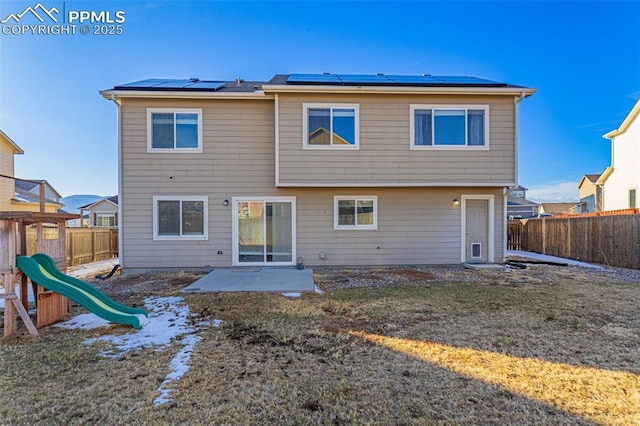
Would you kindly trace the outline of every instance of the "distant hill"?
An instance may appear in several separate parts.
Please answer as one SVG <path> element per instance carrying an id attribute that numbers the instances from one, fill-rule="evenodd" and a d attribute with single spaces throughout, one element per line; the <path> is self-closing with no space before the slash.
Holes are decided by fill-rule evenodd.
<path id="1" fill-rule="evenodd" d="M 101 199 L 105 198 L 104 196 L 92 195 L 72 195 L 67 197 L 62 198 L 61 201 L 64 205 L 63 210 L 69 213 L 79 213 L 80 207 L 90 204 Z"/>

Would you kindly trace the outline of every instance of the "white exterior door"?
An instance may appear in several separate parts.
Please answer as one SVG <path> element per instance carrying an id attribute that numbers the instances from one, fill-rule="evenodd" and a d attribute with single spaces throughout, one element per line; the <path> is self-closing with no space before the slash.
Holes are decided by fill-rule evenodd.
<path id="1" fill-rule="evenodd" d="M 295 197 L 261 198 L 250 197 L 252 198 L 233 198 L 233 266 L 246 265 L 270 265 L 274 266 L 295 265 Z"/>
<path id="2" fill-rule="evenodd" d="M 494 240 L 493 236 L 494 204 L 493 196 L 489 195 L 485 196 L 481 195 L 467 195 L 462 197 L 463 201 L 462 210 L 462 262 L 477 263 L 490 262 L 494 262 Z"/>

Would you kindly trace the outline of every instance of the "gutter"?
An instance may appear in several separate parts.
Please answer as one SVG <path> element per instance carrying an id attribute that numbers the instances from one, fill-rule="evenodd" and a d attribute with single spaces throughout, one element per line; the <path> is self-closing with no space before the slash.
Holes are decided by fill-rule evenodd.
<path id="1" fill-rule="evenodd" d="M 122 182 L 122 141 L 121 118 L 121 105 L 115 94 L 112 94 L 108 99 L 115 103 L 117 111 L 116 118 L 117 122 L 116 126 L 117 132 L 117 145 L 118 149 L 117 153 L 118 157 L 118 203 L 117 210 L 118 218 L 117 216 L 118 238 L 118 252 L 119 264 L 124 268 L 125 265 L 123 261 L 124 255 L 124 247 L 123 240 L 124 236 L 123 229 L 123 220 L 122 209 L 123 201 L 122 191 L 123 187 Z M 100 92 L 106 99 L 105 92 Z"/>
<path id="2" fill-rule="evenodd" d="M 524 94 L 524 97 L 531 96 L 536 89 L 517 87 L 435 87 L 434 86 L 428 87 L 369 86 L 341 86 L 319 85 L 270 85 L 266 84 L 262 86 L 265 93 L 285 92 L 290 93 L 374 93 L 397 94 L 470 94 L 501 95 L 520 95 Z"/>

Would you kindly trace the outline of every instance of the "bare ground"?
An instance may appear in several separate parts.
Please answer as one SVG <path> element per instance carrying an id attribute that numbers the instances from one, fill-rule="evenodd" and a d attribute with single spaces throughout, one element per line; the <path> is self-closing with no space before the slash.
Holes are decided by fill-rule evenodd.
<path id="1" fill-rule="evenodd" d="M 0 423 L 5 424 L 392 424 L 640 424 L 640 273 L 616 268 L 604 272 L 574 267 L 533 266 L 521 272 L 479 272 L 453 267 L 347 268 L 315 270 L 314 278 L 325 295 L 309 294 L 293 299 L 274 294 L 185 294 L 185 302 L 201 321 L 223 320 L 221 328 L 207 327 L 195 348 L 191 367 L 174 390 L 172 402 L 155 408 L 152 403 L 178 349 L 177 345 L 164 350 L 140 349 L 116 360 L 99 357 L 97 348 L 87 347 L 81 342 L 98 334 L 130 332 L 125 326 L 95 331 L 68 330 L 51 327 L 41 329 L 41 338 L 32 339 L 24 331 L 0 344 Z M 141 306 L 145 297 L 175 295 L 199 276 L 183 273 L 125 276 L 95 284 L 120 302 Z M 85 312 L 75 306 L 74 313 Z"/>

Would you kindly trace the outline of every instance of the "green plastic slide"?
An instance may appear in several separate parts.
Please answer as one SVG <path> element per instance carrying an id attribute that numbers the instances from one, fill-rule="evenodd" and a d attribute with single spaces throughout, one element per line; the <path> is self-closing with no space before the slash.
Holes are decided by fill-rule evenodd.
<path id="1" fill-rule="evenodd" d="M 93 286 L 81 280 L 64 274 L 58 270 L 53 259 L 44 254 L 36 254 L 32 257 L 26 256 L 18 256 L 15 261 L 19 269 L 36 284 L 67 297 L 105 320 L 115 323 L 130 325 L 137 329 L 141 329 L 141 318 L 147 317 L 147 310 L 122 305 L 114 301 Z"/>

